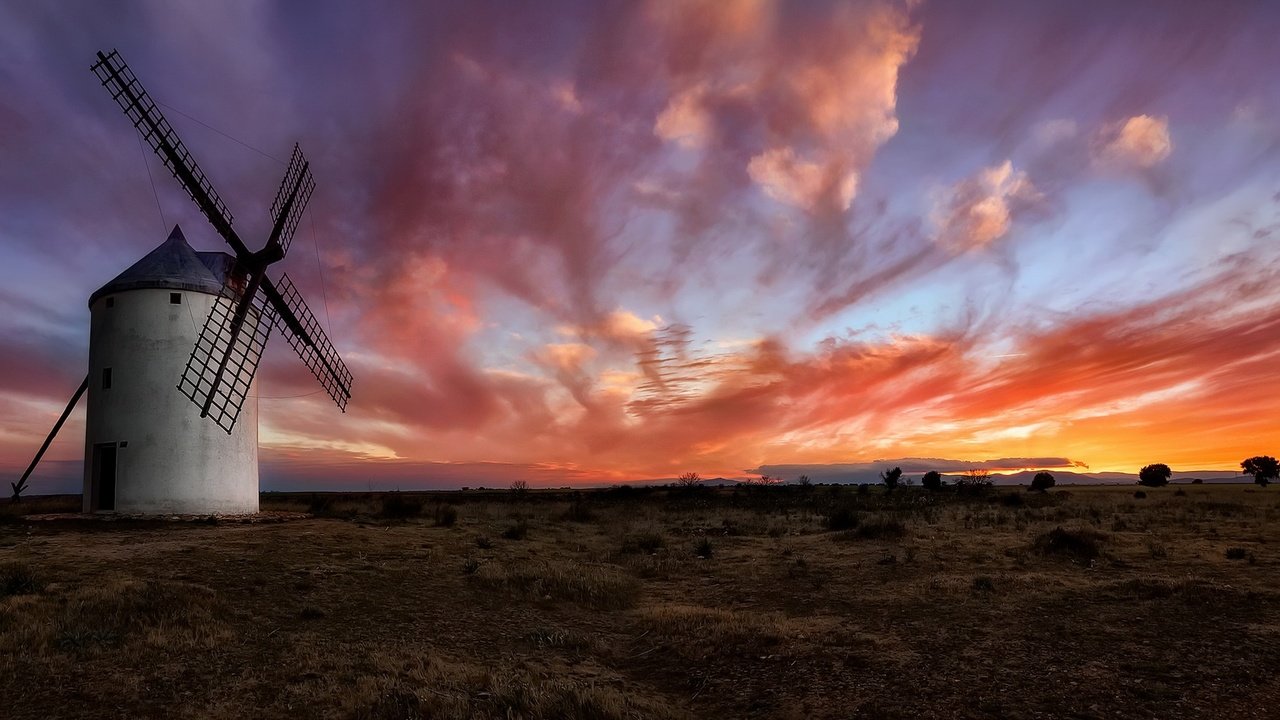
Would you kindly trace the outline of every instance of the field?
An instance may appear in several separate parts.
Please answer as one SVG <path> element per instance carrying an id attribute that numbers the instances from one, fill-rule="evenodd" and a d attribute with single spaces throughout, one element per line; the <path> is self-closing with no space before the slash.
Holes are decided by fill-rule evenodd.
<path id="1" fill-rule="evenodd" d="M 1280 490 L 1195 484 L 1134 492 L 1136 487 L 1072 487 L 1043 494 L 1004 488 L 983 496 L 845 487 L 652 489 L 263 496 L 263 510 L 313 514 L 279 522 L 25 520 L 18 515 L 75 508 L 79 498 L 36 498 L 0 509 L 0 714 L 7 718 L 179 717 L 452 718 L 1275 718 L 1280 709 Z"/>

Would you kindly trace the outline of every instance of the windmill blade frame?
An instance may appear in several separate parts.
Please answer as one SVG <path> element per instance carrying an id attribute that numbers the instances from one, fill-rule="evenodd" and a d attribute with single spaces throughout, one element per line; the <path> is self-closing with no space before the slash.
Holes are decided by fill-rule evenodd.
<path id="1" fill-rule="evenodd" d="M 259 296 L 255 298 L 243 298 L 239 304 L 229 297 L 217 298 L 208 316 L 177 386 L 180 391 L 203 409 L 202 414 L 212 418 L 217 425 L 230 434 L 247 397 L 275 320 L 275 310 Z M 252 303 L 237 327 L 237 316 L 243 303 Z"/>
<path id="2" fill-rule="evenodd" d="M 263 282 L 264 293 L 276 309 L 275 322 L 305 365 L 309 368 L 338 407 L 344 412 L 351 393 L 352 375 L 323 330 L 318 320 L 305 303 L 288 275 L 283 274 L 279 283 L 282 293 L 273 285 Z"/>
<path id="3" fill-rule="evenodd" d="M 309 168 L 309 164 L 302 152 L 299 145 L 295 143 L 289 164 L 270 211 L 273 222 L 272 239 L 268 241 L 268 249 L 273 244 L 278 245 L 281 259 L 286 254 L 311 196 L 315 188 L 315 182 Z"/>
<path id="4" fill-rule="evenodd" d="M 110 54 L 97 53 L 98 62 L 90 67 L 144 139 L 186 191 L 217 231 L 240 256 L 252 255 L 232 226 L 233 216 L 168 121 L 117 51 L 113 50 Z"/>

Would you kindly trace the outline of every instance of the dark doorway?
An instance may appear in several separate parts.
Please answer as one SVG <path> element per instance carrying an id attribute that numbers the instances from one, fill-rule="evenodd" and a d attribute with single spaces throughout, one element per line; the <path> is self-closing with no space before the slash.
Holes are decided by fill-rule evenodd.
<path id="1" fill-rule="evenodd" d="M 93 509 L 99 511 L 114 510 L 114 504 L 116 484 L 117 456 L 117 448 L 115 443 L 94 445 L 93 470 Z"/>

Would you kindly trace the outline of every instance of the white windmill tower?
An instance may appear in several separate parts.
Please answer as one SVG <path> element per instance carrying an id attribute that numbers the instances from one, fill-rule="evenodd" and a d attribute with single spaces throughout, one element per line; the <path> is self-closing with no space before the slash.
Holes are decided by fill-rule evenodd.
<path id="1" fill-rule="evenodd" d="M 165 242 L 91 295 L 90 369 L 88 375 L 14 490 L 18 493 L 79 398 L 88 388 L 83 511 L 113 511 L 133 513 L 250 513 L 258 511 L 257 414 L 255 403 L 245 404 L 254 387 L 254 376 L 272 327 L 278 328 L 342 410 L 350 397 L 351 374 L 286 274 L 273 282 L 264 271 L 284 257 L 314 187 L 308 164 L 297 145 L 271 211 L 273 229 L 262 250 L 251 253 L 233 228 L 231 214 L 165 118 L 116 51 L 99 57 L 92 69 L 142 135 L 235 253 L 193 251 L 177 226 Z"/>

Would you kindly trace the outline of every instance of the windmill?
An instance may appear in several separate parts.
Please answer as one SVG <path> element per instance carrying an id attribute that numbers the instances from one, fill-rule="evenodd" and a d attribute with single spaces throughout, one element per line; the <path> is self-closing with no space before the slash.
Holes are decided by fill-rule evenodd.
<path id="1" fill-rule="evenodd" d="M 177 226 L 165 242 L 91 296 L 90 372 L 15 489 L 16 496 L 81 394 L 89 390 L 86 436 L 84 511 L 111 510 L 142 512 L 254 512 L 258 506 L 256 405 L 246 409 L 256 371 L 272 329 L 279 330 L 335 403 L 345 413 L 353 377 L 287 274 L 273 281 L 267 267 L 284 259 L 315 186 L 307 161 L 296 144 L 271 210 L 272 229 L 261 250 L 251 251 L 234 228 L 231 213 L 156 104 L 117 52 L 99 53 L 91 69 L 141 135 L 234 253 L 192 251 Z M 195 334 L 197 312 L 204 316 L 202 328 Z M 253 422 L 236 424 L 247 412 Z"/>

